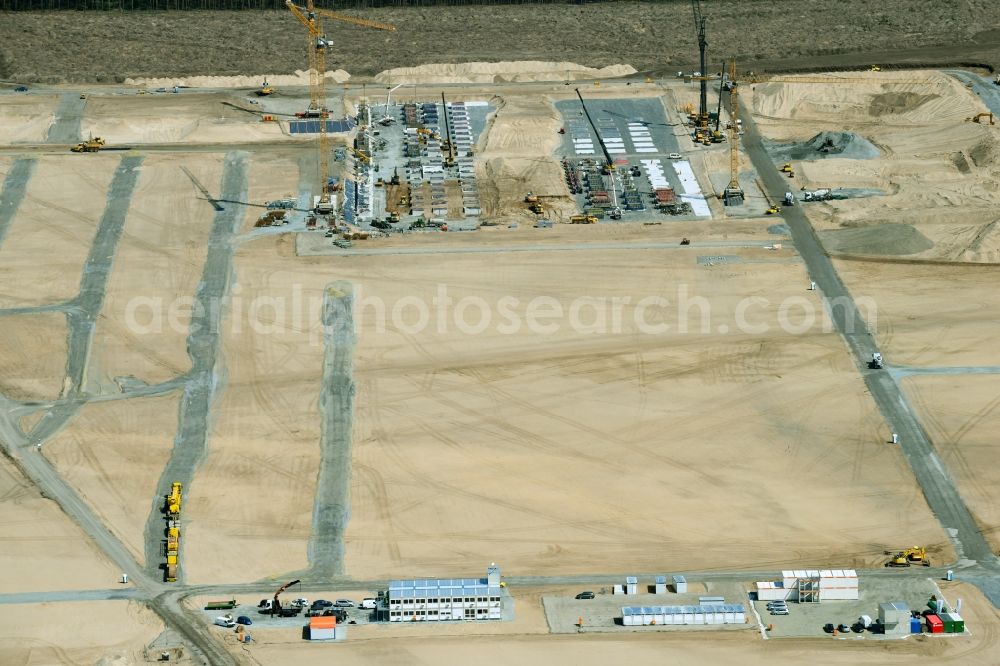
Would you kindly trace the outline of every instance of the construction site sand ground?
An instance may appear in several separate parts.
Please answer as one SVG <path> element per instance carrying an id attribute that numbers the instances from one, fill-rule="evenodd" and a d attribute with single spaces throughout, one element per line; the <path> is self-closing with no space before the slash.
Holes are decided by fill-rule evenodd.
<path id="1" fill-rule="evenodd" d="M 1000 365 L 1000 349 L 993 343 L 994 313 L 1000 301 L 995 285 L 1000 268 L 994 265 L 922 265 L 916 262 L 886 262 L 837 260 L 836 265 L 839 273 L 856 298 L 864 298 L 877 318 L 876 339 L 887 360 L 894 365 L 926 367 L 971 367 Z"/>
<path id="2" fill-rule="evenodd" d="M 173 379 L 191 368 L 185 344 L 191 309 L 174 300 L 195 295 L 205 258 L 209 229 L 214 211 L 209 203 L 198 198 L 195 186 L 181 168 L 185 168 L 201 182 L 215 190 L 221 177 L 221 165 L 214 155 L 151 155 L 144 160 L 128 214 L 95 333 L 94 350 L 88 375 L 91 391 L 97 393 L 118 393 L 116 378 L 127 377 L 152 385 Z"/>
<path id="3" fill-rule="evenodd" d="M 66 326 L 64 316 L 60 313 L 39 313 L 0 318 L 0 392 L 11 398 L 19 400 L 52 400 L 58 396 L 62 388 L 65 371 L 66 345 Z"/>
<path id="4" fill-rule="evenodd" d="M 3 261 L 0 266 L 0 307 L 7 308 L 56 304 L 67 301 L 76 295 L 84 263 L 104 209 L 107 190 L 120 157 L 116 155 L 88 155 L 89 160 L 80 160 L 78 155 L 66 154 L 40 159 L 27 185 L 24 198 L 3 242 Z M 39 261 L 39 251 L 45 251 L 45 261 Z"/>
<path id="5" fill-rule="evenodd" d="M 104 588 L 114 585 L 120 574 L 96 548 L 81 529 L 76 525 L 52 502 L 42 497 L 34 486 L 5 458 L 0 458 L 0 520 L 4 566 L 0 568 L 0 588 L 6 593 Z M 5 629 L 0 635 L 8 636 L 12 635 Z"/>
<path id="6" fill-rule="evenodd" d="M 320 302 L 326 285 L 339 277 L 331 266 L 298 262 L 291 254 L 291 237 L 261 239 L 243 246 L 236 257 L 234 283 L 244 304 L 241 314 L 232 309 L 223 324 L 222 352 L 225 358 L 226 387 L 213 413 L 210 451 L 188 496 L 188 570 L 191 581 L 207 582 L 221 579 L 250 581 L 307 566 L 306 545 L 310 535 L 317 468 L 319 461 L 320 418 L 318 405 L 324 350 L 319 308 L 309 306 Z M 217 553 L 234 548 L 242 553 L 237 569 Z M 267 300 L 286 308 L 287 317 L 281 317 Z M 292 298 L 300 299 L 301 311 L 295 313 Z"/>
<path id="7" fill-rule="evenodd" d="M 93 509 L 140 562 L 144 561 L 143 532 L 153 500 L 157 495 L 157 484 L 172 447 L 179 400 L 176 392 L 162 396 L 102 402 L 85 406 L 79 416 L 44 445 L 44 454 L 62 475 L 91 505 Z"/>
<path id="8" fill-rule="evenodd" d="M 3 627 L 0 637 L 0 662 L 28 666 L 40 666 L 80 664 L 132 664 L 146 662 L 146 647 L 163 629 L 163 624 L 155 614 L 140 604 L 128 601 L 94 601 L 20 605 L 0 605 L 0 623 Z M 155 659 L 159 654 L 149 656 Z"/>
<path id="9" fill-rule="evenodd" d="M 794 334 L 778 326 L 778 304 L 789 298 L 820 308 L 796 251 L 760 247 L 778 240 L 775 218 L 674 222 L 658 217 L 659 226 L 613 225 L 422 234 L 354 244 L 356 248 L 412 249 L 428 254 L 380 256 L 305 256 L 292 234 L 254 232 L 237 239 L 220 332 L 217 393 L 210 411 L 208 453 L 185 496 L 183 569 L 190 583 L 244 582 L 306 568 L 320 453 L 323 328 L 314 305 L 334 280 L 353 283 L 356 295 L 355 406 L 344 572 L 356 578 L 476 575 L 493 560 L 509 575 L 724 569 L 739 567 L 880 566 L 886 549 L 921 543 L 939 563 L 956 557 L 886 427 L 840 337 L 816 321 Z M 85 389 L 109 401 L 85 405 L 42 451 L 133 552 L 141 554 L 143 521 L 163 490 L 155 487 L 178 426 L 178 392 L 148 399 L 120 395 L 119 377 L 154 385 L 184 374 L 191 366 L 186 325 L 140 334 L 123 324 L 132 297 L 191 298 L 199 288 L 214 211 L 179 167 L 186 166 L 213 195 L 220 191 L 223 151 L 191 150 L 194 143 L 235 142 L 248 163 L 249 197 L 256 202 L 298 191 L 303 142 L 259 152 L 251 143 L 274 138 L 252 118 L 225 110 L 222 93 L 90 100 L 81 127 L 101 131 L 110 142 L 187 142 L 175 149 L 132 153 L 143 158 L 92 345 Z M 795 186 L 881 188 L 887 196 L 810 205 L 809 214 L 820 230 L 908 224 L 935 245 L 905 259 L 986 262 L 1000 249 L 988 223 L 998 195 L 992 183 L 997 129 L 965 122 L 980 106 L 963 86 L 942 74 L 919 72 L 896 76 L 930 78 L 934 84 L 901 84 L 918 97 L 888 97 L 882 81 L 844 87 L 771 83 L 746 92 L 764 132 L 775 142 L 804 142 L 824 130 L 854 132 L 880 149 L 880 157 L 797 162 Z M 0 251 L 0 308 L 53 305 L 73 299 L 122 153 L 79 155 L 42 153 Z M 993 270 L 838 260 L 837 266 L 855 296 L 870 295 L 880 307 L 878 338 L 890 363 L 919 365 L 998 365 L 988 340 Z M 3 460 L 5 592 L 112 587 L 120 575 L 53 503 L 43 499 Z M 524 191 L 562 183 L 554 150 L 559 119 L 550 102 L 568 94 L 561 85 L 538 92 L 526 86 L 497 91 L 504 99 L 481 149 L 477 181 L 500 219 L 520 214 Z M 341 650 L 347 661 L 407 655 L 406 663 L 441 662 L 490 651 L 489 660 L 606 662 L 622 649 L 622 638 L 472 636 L 488 629 L 456 624 L 457 637 L 438 637 L 426 626 L 401 645 L 387 627 L 364 628 Z M 981 522 L 992 530 L 986 442 L 958 455 L 989 432 L 990 378 L 971 385 L 979 411 L 957 405 L 968 384 L 918 378 L 903 384 L 923 413 L 934 415 L 939 393 L 944 413 L 927 427 Z M 64 381 L 66 323 L 61 313 L 0 316 L 7 399 L 54 399 Z M 820 649 L 830 662 L 902 663 L 918 653 L 963 663 L 989 663 L 997 612 L 969 591 L 985 626 L 967 642 L 911 640 L 889 649 L 838 646 Z M 661 654 L 665 646 L 700 660 L 792 658 L 817 645 L 721 633 L 709 645 L 699 637 L 628 637 L 630 659 Z M 492 324 L 474 335 L 448 324 L 413 330 L 413 309 L 394 322 L 391 309 L 409 297 L 432 305 L 442 284 L 453 299 L 478 298 L 494 311 Z M 553 333 L 530 330 L 524 307 L 539 296 L 565 313 L 581 302 L 582 333 L 564 315 Z M 326 649 L 298 644 L 298 633 L 279 645 L 261 644 L 254 655 L 263 664 L 328 657 Z M 623 297 L 621 332 L 595 333 L 593 304 Z M 638 331 L 637 303 L 654 294 L 670 299 L 670 308 L 646 310 L 647 321 L 672 325 L 668 336 Z M 682 289 L 711 309 L 703 332 L 698 306 L 688 310 L 690 331 L 679 333 L 676 305 Z M 537 601 L 519 602 L 516 632 L 545 632 Z M 739 333 L 737 305 L 751 296 L 769 299 L 747 313 L 765 332 Z M 500 332 L 499 300 L 517 298 L 520 330 Z M 21 141 L 28 131 L 15 122 L 0 126 L 0 145 Z M 533 245 L 532 252 L 446 253 L 472 244 L 492 250 Z M 248 232 L 262 208 L 239 210 L 237 234 Z M 623 84 L 607 83 L 591 94 L 621 97 Z M 681 85 L 667 104 L 681 105 L 694 88 Z M 621 242 L 656 245 L 645 249 L 584 245 Z M 110 604 L 87 612 L 115 623 Z M 386 306 L 387 325 L 379 331 L 377 301 Z M 487 87 L 477 83 L 467 90 L 479 100 Z"/>
<path id="10" fill-rule="evenodd" d="M 375 334 L 376 312 L 361 312 L 355 369 L 358 385 L 351 523 L 347 535 L 347 570 L 370 576 L 404 576 L 415 569 L 444 573 L 469 561 L 500 559 L 510 573 L 583 572 L 599 561 L 609 570 L 720 567 L 732 558 L 728 538 L 743 543 L 741 559 L 750 566 L 773 566 L 814 557 L 870 565 L 881 559 L 882 541 L 920 533 L 923 541 L 946 548 L 896 450 L 886 447 L 875 406 L 864 399 L 857 375 L 837 336 L 815 329 L 804 335 L 781 334 L 773 311 L 760 312 L 767 336 L 736 333 L 733 314 L 739 299 L 765 294 L 774 301 L 804 293 L 800 266 L 768 261 L 781 255 L 763 250 L 726 250 L 756 264 L 703 267 L 689 254 L 603 250 L 590 256 L 573 253 L 495 255 L 484 271 L 477 255 L 450 256 L 445 267 L 437 257 L 371 257 L 345 264 L 338 277 L 353 281 L 389 309 L 407 294 L 430 303 L 442 283 L 451 298 L 478 297 L 490 304 L 507 295 L 523 304 L 547 296 L 568 311 L 574 299 L 631 296 L 620 335 L 576 334 L 567 321 L 549 336 L 524 329 L 507 336 L 493 329 L 473 337 L 454 329 L 410 334 L 398 328 Z M 683 335 L 648 335 L 636 330 L 634 304 L 657 292 L 673 295 L 678 284 L 712 304 L 708 334 L 699 333 L 700 319 Z M 725 501 L 706 503 L 699 498 L 705 488 L 724 490 Z M 666 309 L 656 319 L 678 329 L 677 310 Z M 779 479 L 802 478 L 791 498 Z M 778 553 L 769 545 L 779 538 L 786 546 Z M 719 326 L 732 326 L 733 333 L 718 336 Z"/>
<path id="11" fill-rule="evenodd" d="M 1000 169 L 1000 129 L 966 120 L 987 109 L 983 101 L 957 79 L 942 72 L 910 71 L 781 78 L 781 82 L 757 84 L 742 92 L 763 135 L 778 143 L 804 143 L 823 131 L 852 133 L 879 149 L 879 156 L 868 159 L 827 158 L 817 151 L 812 159 L 792 161 L 797 176 L 789 181 L 790 189 L 845 188 L 873 188 L 887 192 L 882 196 L 807 204 L 811 221 L 819 229 L 838 230 L 891 224 L 910 225 L 934 244 L 930 248 L 922 243 L 903 253 L 892 246 L 901 241 L 891 227 L 877 238 L 861 238 L 850 247 L 837 247 L 836 251 L 851 254 L 905 254 L 914 259 L 996 263 L 1000 257 L 1000 235 L 994 231 L 995 211 L 1000 195 L 995 183 Z M 775 149 L 775 162 L 785 161 L 788 153 Z"/>
<path id="12" fill-rule="evenodd" d="M 934 441 L 942 461 L 951 472 L 985 535 L 995 548 L 1000 548 L 1000 512 L 998 512 L 1000 480 L 995 463 L 996 453 L 996 434 L 1000 421 L 997 375 L 934 376 L 910 377 L 903 381 L 907 392 Z"/>

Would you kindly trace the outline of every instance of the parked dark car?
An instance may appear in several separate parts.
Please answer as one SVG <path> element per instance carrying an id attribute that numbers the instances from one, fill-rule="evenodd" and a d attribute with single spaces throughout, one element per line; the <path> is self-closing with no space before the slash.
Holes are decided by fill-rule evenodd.
<path id="1" fill-rule="evenodd" d="M 15 93 L 16 92 L 27 92 L 28 90 L 29 89 L 25 86 L 18 86 L 14 88 Z"/>
<path id="2" fill-rule="evenodd" d="M 330 607 L 334 605 L 333 602 L 323 599 L 319 599 L 314 601 L 311 605 L 313 609 Z"/>
<path id="3" fill-rule="evenodd" d="M 247 616 L 240 616 L 236 619 L 237 624 L 248 625 L 252 625 L 252 620 Z"/>
<path id="4" fill-rule="evenodd" d="M 595 593 L 591 591 L 584 591 L 576 595 L 575 599 L 583 599 L 587 600 L 595 598 Z"/>

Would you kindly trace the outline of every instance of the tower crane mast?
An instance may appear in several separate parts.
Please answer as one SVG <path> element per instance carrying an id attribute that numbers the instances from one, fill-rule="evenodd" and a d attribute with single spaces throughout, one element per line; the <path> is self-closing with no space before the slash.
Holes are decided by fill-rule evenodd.
<path id="1" fill-rule="evenodd" d="M 726 205 L 741 205 L 744 201 L 745 196 L 739 182 L 739 156 L 738 143 L 739 139 L 738 114 L 738 83 L 736 79 L 736 59 L 730 61 L 729 82 L 730 119 L 728 131 L 728 137 L 730 153 L 730 181 L 724 192 L 724 201 Z"/>
<path id="2" fill-rule="evenodd" d="M 697 31 L 700 62 L 700 87 L 699 110 L 697 121 L 697 127 L 702 130 L 708 130 L 709 117 L 707 103 L 707 71 L 706 51 L 707 47 L 706 30 L 706 21 L 701 12 L 700 0 L 692 0 L 692 7 L 696 31 Z"/>

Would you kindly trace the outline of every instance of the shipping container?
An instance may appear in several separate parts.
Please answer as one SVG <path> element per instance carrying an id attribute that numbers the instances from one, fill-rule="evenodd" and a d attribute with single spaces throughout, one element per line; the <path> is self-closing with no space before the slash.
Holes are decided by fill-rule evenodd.
<path id="1" fill-rule="evenodd" d="M 964 633 L 964 621 L 957 613 L 941 613 L 939 615 L 944 625 L 944 633 Z"/>
<path id="2" fill-rule="evenodd" d="M 927 629 L 929 633 L 944 633 L 944 625 L 942 620 L 935 614 L 929 614 L 925 617 Z"/>
<path id="3" fill-rule="evenodd" d="M 951 616 L 954 622 L 954 633 L 965 633 L 965 628 L 964 619 L 960 615 L 956 613 L 950 613 Z"/>

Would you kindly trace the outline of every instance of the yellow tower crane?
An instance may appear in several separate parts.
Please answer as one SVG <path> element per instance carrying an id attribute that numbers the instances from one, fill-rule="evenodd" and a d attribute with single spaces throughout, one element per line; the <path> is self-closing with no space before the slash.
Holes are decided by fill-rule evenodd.
<path id="1" fill-rule="evenodd" d="M 313 0 L 308 0 L 305 7 L 296 6 L 291 0 L 286 0 L 286 6 L 292 13 L 309 31 L 310 99 L 310 104 L 304 116 L 319 119 L 319 148 L 320 202 L 325 205 L 324 210 L 330 210 L 328 186 L 330 179 L 329 145 L 327 131 L 327 117 L 325 85 L 326 55 L 331 46 L 322 29 L 320 17 L 325 17 L 342 22 L 365 27 L 395 32 L 395 26 L 374 21 L 344 15 L 328 10 L 315 7 Z"/>
<path id="2" fill-rule="evenodd" d="M 730 63 L 729 73 L 730 119 L 728 130 L 728 137 L 730 152 L 730 181 L 724 192 L 724 202 L 728 205 L 741 205 L 744 200 L 744 193 L 739 182 L 739 154 L 738 143 L 739 139 L 738 122 L 738 85 L 736 77 L 736 62 L 734 58 Z"/>

